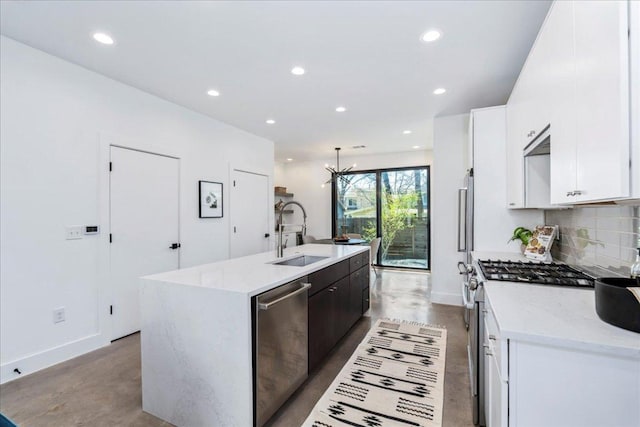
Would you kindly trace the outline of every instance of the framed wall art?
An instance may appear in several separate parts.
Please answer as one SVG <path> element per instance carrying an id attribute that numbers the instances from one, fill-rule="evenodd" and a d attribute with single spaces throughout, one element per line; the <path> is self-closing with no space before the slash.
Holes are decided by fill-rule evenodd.
<path id="1" fill-rule="evenodd" d="M 204 181 L 200 180 L 199 183 L 199 218 L 223 218 L 223 183 Z"/>

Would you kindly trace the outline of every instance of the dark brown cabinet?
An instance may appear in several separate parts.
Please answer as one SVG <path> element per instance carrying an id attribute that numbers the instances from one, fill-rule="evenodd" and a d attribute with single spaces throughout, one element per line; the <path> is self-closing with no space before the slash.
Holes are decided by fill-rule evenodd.
<path id="1" fill-rule="evenodd" d="M 334 328 L 333 324 L 335 320 L 331 314 L 333 310 L 334 292 L 329 286 L 308 299 L 308 310 L 309 328 L 308 339 L 309 344 L 308 357 L 309 371 L 315 368 L 332 347 L 332 332 Z"/>
<path id="2" fill-rule="evenodd" d="M 349 310 L 349 277 L 344 278 L 332 284 L 309 298 L 308 310 L 309 322 L 309 370 L 315 368 L 348 330 L 350 326 L 348 322 Z"/>
<path id="3" fill-rule="evenodd" d="M 370 303 L 369 286 L 362 291 L 362 314 L 364 314 L 370 307 Z"/>
<path id="4" fill-rule="evenodd" d="M 357 321 L 365 311 L 364 291 L 366 287 L 366 305 L 368 309 L 369 267 L 369 252 L 367 251 L 335 264 L 319 271 L 309 274 L 309 281 L 312 285 L 309 292 L 308 308 L 309 324 L 309 371 L 313 370 Z"/>
<path id="5" fill-rule="evenodd" d="M 355 271 L 350 274 L 349 309 L 349 327 L 353 326 L 366 310 L 363 309 L 364 303 L 363 295 L 363 290 L 369 286 L 369 267 L 367 262 L 365 266 Z M 368 292 L 367 294 L 367 300 L 368 298 Z"/>

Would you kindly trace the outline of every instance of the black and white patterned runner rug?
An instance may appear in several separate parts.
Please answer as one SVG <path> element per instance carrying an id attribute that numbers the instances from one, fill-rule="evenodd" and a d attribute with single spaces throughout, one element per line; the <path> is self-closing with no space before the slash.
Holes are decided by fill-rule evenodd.
<path id="1" fill-rule="evenodd" d="M 303 427 L 333 427 L 348 426 L 377 427 L 400 426 L 442 426 L 446 341 L 446 329 L 439 327 L 411 322 L 384 319 L 377 321 L 304 422 Z"/>

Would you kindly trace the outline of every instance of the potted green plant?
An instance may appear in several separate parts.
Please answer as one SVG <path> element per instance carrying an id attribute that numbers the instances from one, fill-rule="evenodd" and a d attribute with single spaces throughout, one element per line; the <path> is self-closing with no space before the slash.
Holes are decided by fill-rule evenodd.
<path id="1" fill-rule="evenodd" d="M 524 227 L 517 227 L 514 231 L 512 236 L 509 241 L 510 242 L 518 240 L 521 242 L 521 252 L 524 252 L 524 250 L 528 244 L 532 236 L 532 231 Z"/>

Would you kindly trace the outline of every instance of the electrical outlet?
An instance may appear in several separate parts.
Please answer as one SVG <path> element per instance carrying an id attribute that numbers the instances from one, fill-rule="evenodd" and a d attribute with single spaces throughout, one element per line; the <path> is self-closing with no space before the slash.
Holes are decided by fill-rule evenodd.
<path id="1" fill-rule="evenodd" d="M 65 314 L 65 310 L 64 306 L 59 308 L 53 310 L 53 323 L 57 323 L 64 322 L 66 319 Z"/>
<path id="2" fill-rule="evenodd" d="M 66 240 L 82 239 L 83 237 L 83 227 L 81 226 L 67 226 L 66 229 Z"/>

